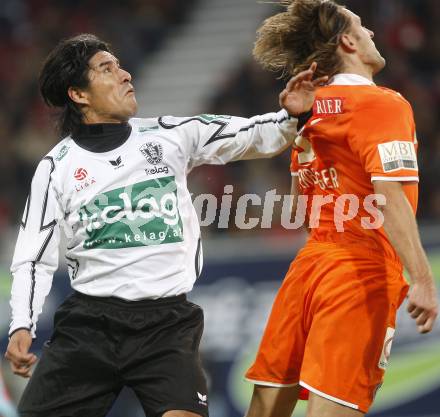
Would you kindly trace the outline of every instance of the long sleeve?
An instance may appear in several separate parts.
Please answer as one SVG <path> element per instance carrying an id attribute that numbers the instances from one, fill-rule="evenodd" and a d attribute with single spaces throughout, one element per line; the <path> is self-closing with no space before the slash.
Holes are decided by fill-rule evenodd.
<path id="1" fill-rule="evenodd" d="M 162 117 L 159 124 L 166 129 L 178 129 L 180 135 L 184 137 L 187 152 L 189 169 L 204 164 L 224 164 L 231 161 L 271 157 L 281 152 L 291 144 L 297 133 L 297 119 L 289 115 L 284 109 L 276 113 L 270 113 L 248 119 L 239 117 L 210 115 L 202 115 L 190 118 Z"/>
<path id="2" fill-rule="evenodd" d="M 21 223 L 11 268 L 13 279 L 10 304 L 12 309 L 12 320 L 9 335 L 21 328 L 29 329 L 33 337 L 35 337 L 37 319 L 42 310 L 45 298 L 50 291 L 53 275 L 58 265 L 58 249 L 60 234 L 57 220 L 59 211 L 55 192 L 52 180 L 52 174 L 55 168 L 54 162 L 51 157 L 46 157 L 39 164 L 35 173 Z"/>

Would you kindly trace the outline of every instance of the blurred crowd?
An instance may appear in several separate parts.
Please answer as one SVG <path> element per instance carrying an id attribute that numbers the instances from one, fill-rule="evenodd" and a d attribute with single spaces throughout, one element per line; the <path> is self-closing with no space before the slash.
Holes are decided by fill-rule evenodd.
<path id="1" fill-rule="evenodd" d="M 158 49 L 167 33 L 183 21 L 197 0 L 108 0 L 104 2 L 97 0 L 1 0 L 0 5 L 0 136 L 1 145 L 0 160 L 0 228 L 17 222 L 21 214 L 29 185 L 36 163 L 58 140 L 54 133 L 53 121 L 39 97 L 36 78 L 44 56 L 63 37 L 82 32 L 92 32 L 109 41 L 117 52 L 126 69 L 134 73 L 150 53 Z M 403 94 L 413 105 L 420 144 L 421 188 L 419 218 L 423 220 L 440 219 L 440 184 L 437 180 L 440 176 L 440 88 L 440 3 L 436 0 L 346 0 L 344 4 L 362 16 L 364 24 L 375 31 L 375 42 L 389 64 L 377 79 L 377 83 L 395 89 Z M 233 184 L 235 197 L 245 193 L 257 193 L 263 197 L 268 190 L 275 188 L 280 195 L 288 193 L 290 181 L 289 166 L 290 154 L 286 154 L 276 159 L 232 164 L 226 167 L 205 167 L 193 173 L 190 179 L 194 189 L 223 196 L 223 184 Z M 276 110 L 278 106 L 278 95 L 286 81 L 277 79 L 277 75 L 263 71 L 250 59 L 242 65 L 238 71 L 225 78 L 221 89 L 214 94 L 206 112 L 250 116 Z M 281 230 L 276 212 L 271 233 Z M 235 231 L 232 223 L 230 233 Z"/>
<path id="2" fill-rule="evenodd" d="M 440 128 L 440 2 L 436 0 L 346 0 L 342 3 L 361 16 L 364 25 L 375 32 L 374 40 L 379 50 L 387 61 L 387 67 L 375 78 L 376 83 L 399 91 L 413 105 L 420 147 L 419 162 L 421 181 L 418 218 L 422 221 L 440 221 Z M 251 60 L 245 62 L 238 72 L 224 82 L 223 88 L 213 98 L 211 112 L 217 114 L 231 114 L 247 116 L 273 111 L 278 108 L 278 93 L 284 88 L 285 80 L 276 79 L 278 75 L 261 70 L 257 63 Z M 271 160 L 251 162 L 240 162 L 221 168 L 204 168 L 205 172 L 196 175 L 198 181 L 205 181 L 208 185 L 213 182 L 212 178 L 220 178 L 222 183 L 234 184 L 237 190 L 265 195 L 266 190 L 276 187 L 279 195 L 288 192 L 290 183 L 289 170 L 290 153 L 286 152 L 283 156 Z M 280 9 L 274 7 L 274 13 Z"/>

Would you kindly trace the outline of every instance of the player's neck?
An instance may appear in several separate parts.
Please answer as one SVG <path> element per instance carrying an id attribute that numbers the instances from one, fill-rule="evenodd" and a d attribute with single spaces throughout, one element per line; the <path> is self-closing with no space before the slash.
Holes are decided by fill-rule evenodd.
<path id="1" fill-rule="evenodd" d="M 343 69 L 339 73 L 354 74 L 359 75 L 373 82 L 373 76 L 374 74 L 372 68 L 369 67 L 363 64 L 362 64 L 354 62 L 352 63 L 346 63 L 343 67 Z"/>
<path id="2" fill-rule="evenodd" d="M 90 110 L 83 114 L 83 118 L 82 123 L 85 124 L 124 124 L 128 122 L 128 118 L 120 116 L 117 116 L 109 114 L 100 113 Z"/>

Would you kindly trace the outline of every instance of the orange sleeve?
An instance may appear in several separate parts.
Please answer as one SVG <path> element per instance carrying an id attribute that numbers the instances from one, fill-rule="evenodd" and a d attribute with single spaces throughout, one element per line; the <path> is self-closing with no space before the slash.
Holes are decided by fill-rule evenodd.
<path id="1" fill-rule="evenodd" d="M 291 154 L 290 171 L 292 176 L 293 176 L 297 175 L 299 167 L 298 164 L 298 150 L 297 150 L 294 148 L 292 148 Z"/>
<path id="2" fill-rule="evenodd" d="M 352 151 L 358 155 L 365 171 L 371 175 L 371 180 L 408 181 L 418 181 L 417 144 L 413 114 L 410 106 L 398 93 L 384 92 L 383 96 L 378 96 L 372 99 L 361 102 L 353 113 L 347 140 Z"/>

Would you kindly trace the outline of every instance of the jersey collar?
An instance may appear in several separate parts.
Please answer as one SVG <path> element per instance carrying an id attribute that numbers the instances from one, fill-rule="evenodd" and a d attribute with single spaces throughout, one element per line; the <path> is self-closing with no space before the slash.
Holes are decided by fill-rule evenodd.
<path id="1" fill-rule="evenodd" d="M 344 73 L 339 73 L 341 74 L 337 74 L 330 79 L 328 85 L 375 85 L 375 83 L 360 75 L 356 74 Z"/>
<path id="2" fill-rule="evenodd" d="M 109 152 L 118 148 L 124 144 L 130 136 L 132 129 L 130 123 L 99 123 L 97 124 L 82 124 L 77 127 L 76 131 L 72 134 L 72 138 L 78 146 L 88 151 L 99 153 Z"/>

